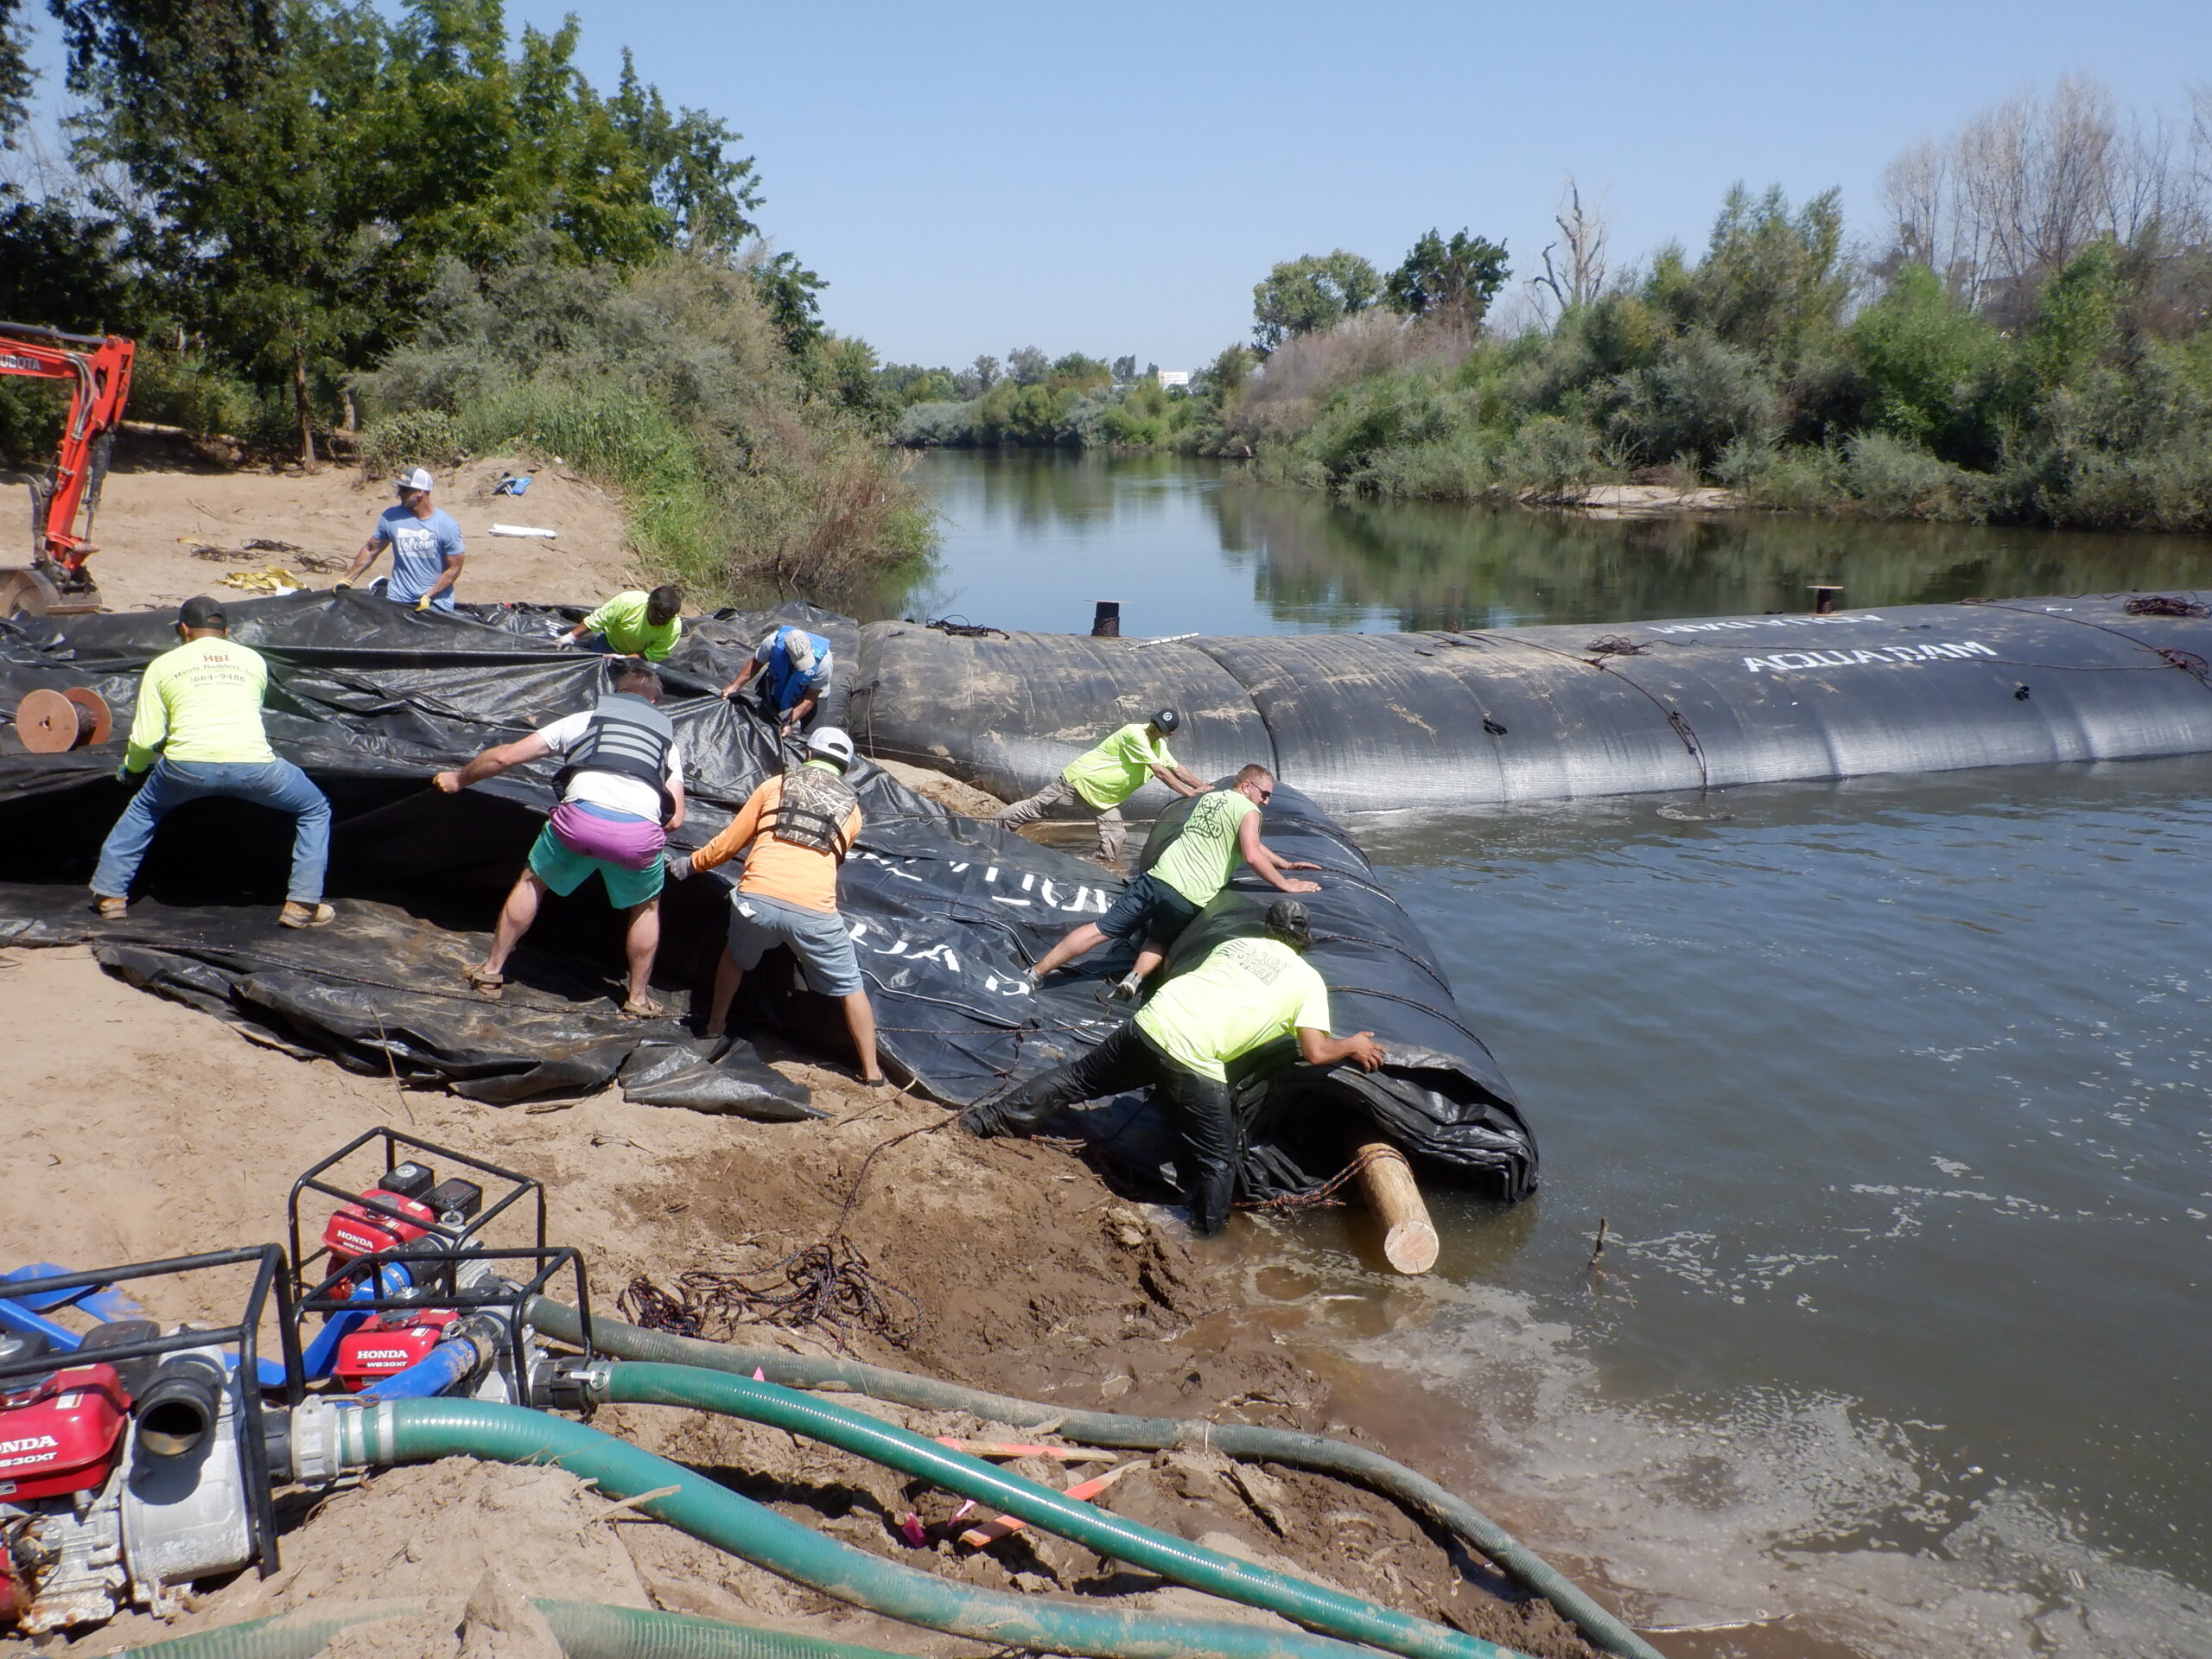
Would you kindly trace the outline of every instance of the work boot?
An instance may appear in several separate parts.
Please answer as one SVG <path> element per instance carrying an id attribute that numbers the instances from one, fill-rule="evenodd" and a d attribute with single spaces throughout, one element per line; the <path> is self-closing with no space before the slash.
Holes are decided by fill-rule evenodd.
<path id="1" fill-rule="evenodd" d="M 99 918 L 104 920 L 120 920 L 126 916 L 128 906 L 127 898 L 124 897 L 96 894 L 96 912 Z"/>
<path id="2" fill-rule="evenodd" d="M 324 926 L 334 921 L 336 914 L 334 907 L 326 903 L 306 904 L 296 901 L 287 901 L 280 913 L 279 919 L 281 925 L 290 928 L 302 929 Z"/>
<path id="3" fill-rule="evenodd" d="M 1042 1116 L 1041 1112 L 1021 1109 L 1009 1100 L 977 1103 L 960 1113 L 960 1124 L 966 1132 L 978 1138 L 992 1138 L 1007 1135 L 1024 1135 L 1033 1128 Z"/>

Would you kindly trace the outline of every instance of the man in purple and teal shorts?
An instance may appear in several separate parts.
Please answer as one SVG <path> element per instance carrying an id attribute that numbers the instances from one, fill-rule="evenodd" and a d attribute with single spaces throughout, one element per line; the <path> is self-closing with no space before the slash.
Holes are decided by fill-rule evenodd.
<path id="1" fill-rule="evenodd" d="M 663 851 L 667 833 L 681 827 L 685 810 L 680 755 L 672 723 L 657 707 L 663 689 L 658 673 L 642 663 L 624 660 L 613 671 L 613 690 L 590 710 L 563 717 L 520 741 L 486 750 L 461 769 L 436 773 L 435 786 L 450 794 L 516 766 L 556 754 L 566 763 L 556 779 L 562 796 L 502 909 L 489 955 L 467 977 L 479 995 L 496 1001 L 505 988 L 504 969 L 509 956 L 534 921 L 543 893 L 569 894 L 596 874 L 613 906 L 628 914 L 626 1017 L 652 1018 L 664 1011 L 650 995 L 650 980 L 659 939 L 658 899 L 664 882 Z"/>

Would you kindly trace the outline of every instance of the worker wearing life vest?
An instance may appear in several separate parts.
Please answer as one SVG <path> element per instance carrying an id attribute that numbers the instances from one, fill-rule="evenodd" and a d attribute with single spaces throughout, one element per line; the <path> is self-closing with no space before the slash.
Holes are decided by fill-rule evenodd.
<path id="1" fill-rule="evenodd" d="M 1326 983 L 1300 954 L 1312 944 L 1311 918 L 1303 902 L 1286 899 L 1274 901 L 1265 914 L 1263 937 L 1231 938 L 1217 946 L 1199 965 L 1166 983 L 1144 1007 L 1084 1056 L 1021 1084 L 1001 1099 L 970 1107 L 961 1116 L 963 1126 L 979 1136 L 1027 1133 L 1054 1108 L 1152 1085 L 1159 1090 L 1180 1137 L 1177 1171 L 1198 1234 L 1218 1233 L 1226 1224 L 1243 1158 L 1242 1134 L 1230 1097 L 1227 1066 L 1294 1031 L 1306 1063 L 1324 1067 L 1348 1061 L 1372 1071 L 1384 1058 L 1370 1031 L 1334 1038 Z"/>
<path id="2" fill-rule="evenodd" d="M 495 1001 L 503 994 L 507 958 L 533 923 L 545 892 L 567 896 L 596 874 L 614 907 L 626 912 L 627 992 L 621 1012 L 633 1020 L 657 1017 L 665 1011 L 649 994 L 659 938 L 658 896 L 663 887 L 665 834 L 682 826 L 685 808 L 681 753 L 672 722 L 657 706 L 663 690 L 658 675 L 645 664 L 626 659 L 613 671 L 613 694 L 601 697 L 592 709 L 563 717 L 519 741 L 486 749 L 460 769 L 436 773 L 435 787 L 451 794 L 517 766 L 555 754 L 566 762 L 555 780 L 562 796 L 499 916 L 491 951 L 467 979 L 479 995 Z"/>
<path id="3" fill-rule="evenodd" d="M 680 586 L 671 583 L 652 589 L 621 592 L 589 613 L 578 626 L 557 637 L 556 644 L 607 654 L 643 658 L 655 664 L 667 659 L 683 634 L 681 613 L 683 596 Z"/>
<path id="4" fill-rule="evenodd" d="M 1272 798 L 1275 780 L 1269 770 L 1255 763 L 1241 769 L 1230 788 L 1206 792 L 1194 804 L 1176 838 L 1147 871 L 1134 877 L 1099 923 L 1080 925 L 1055 944 L 1033 969 L 1038 981 L 1110 939 L 1141 944 L 1135 964 L 1116 988 L 1117 997 L 1134 998 L 1142 981 L 1162 961 L 1166 949 L 1227 883 L 1241 862 L 1249 865 L 1272 886 L 1289 894 L 1319 891 L 1318 883 L 1287 877 L 1284 871 L 1321 868 L 1315 863 L 1281 859 L 1260 840 L 1261 810 Z"/>
<path id="5" fill-rule="evenodd" d="M 757 679 L 754 693 L 764 712 L 777 721 L 781 733 L 804 728 L 830 686 L 834 666 L 830 640 L 798 626 L 782 626 L 765 637 L 739 675 L 721 691 L 725 698 L 735 698 Z"/>
<path id="6" fill-rule="evenodd" d="M 703 1035 L 721 1036 L 741 980 L 772 947 L 785 945 L 798 961 L 810 989 L 841 1001 L 863 1084 L 881 1085 L 874 1020 L 849 930 L 836 906 L 838 868 L 856 843 L 864 821 L 856 795 L 845 776 L 855 756 L 851 739 L 839 728 L 823 727 L 810 735 L 807 760 L 793 772 L 766 779 L 723 830 L 687 860 L 671 863 L 670 874 L 679 880 L 742 856 L 746 865 L 733 895 L 728 946 L 717 965 Z"/>
<path id="7" fill-rule="evenodd" d="M 1097 814 L 1099 859 L 1109 864 L 1118 864 L 1126 838 L 1120 805 L 1154 777 L 1179 795 L 1189 797 L 1205 793 L 1205 785 L 1181 766 L 1168 751 L 1166 742 L 1180 724 L 1178 712 L 1171 708 L 1157 711 L 1149 721 L 1126 724 L 1066 766 L 1059 775 L 1035 794 L 1005 807 L 993 821 L 1001 828 L 1016 830 L 1072 801 Z"/>
<path id="8" fill-rule="evenodd" d="M 229 797 L 294 815 L 296 818 L 288 897 L 278 918 L 287 927 L 327 925 L 336 912 L 321 899 L 328 854 L 332 814 L 328 800 L 298 766 L 275 755 L 264 730 L 262 708 L 270 675 L 260 654 L 228 639 L 226 618 L 217 600 L 196 595 L 180 607 L 176 629 L 183 643 L 152 660 L 144 671 L 119 779 L 138 789 L 106 839 L 92 882 L 99 917 L 113 921 L 126 915 L 128 891 L 161 821 L 178 806 L 206 797 Z"/>

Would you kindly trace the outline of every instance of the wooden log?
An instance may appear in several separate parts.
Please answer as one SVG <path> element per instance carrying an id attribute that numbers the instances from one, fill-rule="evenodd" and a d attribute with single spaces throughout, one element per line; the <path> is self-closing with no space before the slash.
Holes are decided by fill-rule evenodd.
<path id="1" fill-rule="evenodd" d="M 1403 1274 L 1416 1274 L 1430 1271 L 1438 1259 L 1440 1243 L 1408 1160 L 1397 1147 L 1385 1141 L 1363 1144 L 1358 1150 L 1362 1161 L 1359 1179 L 1370 1205 L 1384 1224 L 1383 1252 L 1391 1268 Z"/>

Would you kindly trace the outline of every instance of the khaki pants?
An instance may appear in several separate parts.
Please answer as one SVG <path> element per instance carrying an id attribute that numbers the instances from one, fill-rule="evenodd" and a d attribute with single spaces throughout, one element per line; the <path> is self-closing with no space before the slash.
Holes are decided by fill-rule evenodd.
<path id="1" fill-rule="evenodd" d="M 1094 811 L 1064 777 L 1059 777 L 1031 797 L 1007 806 L 993 821 L 999 826 L 1014 830 L 1044 817 L 1054 808 L 1071 803 L 1082 812 Z M 1097 812 L 1099 855 L 1109 862 L 1119 862 L 1125 842 L 1125 825 L 1118 807 L 1110 807 Z"/>

